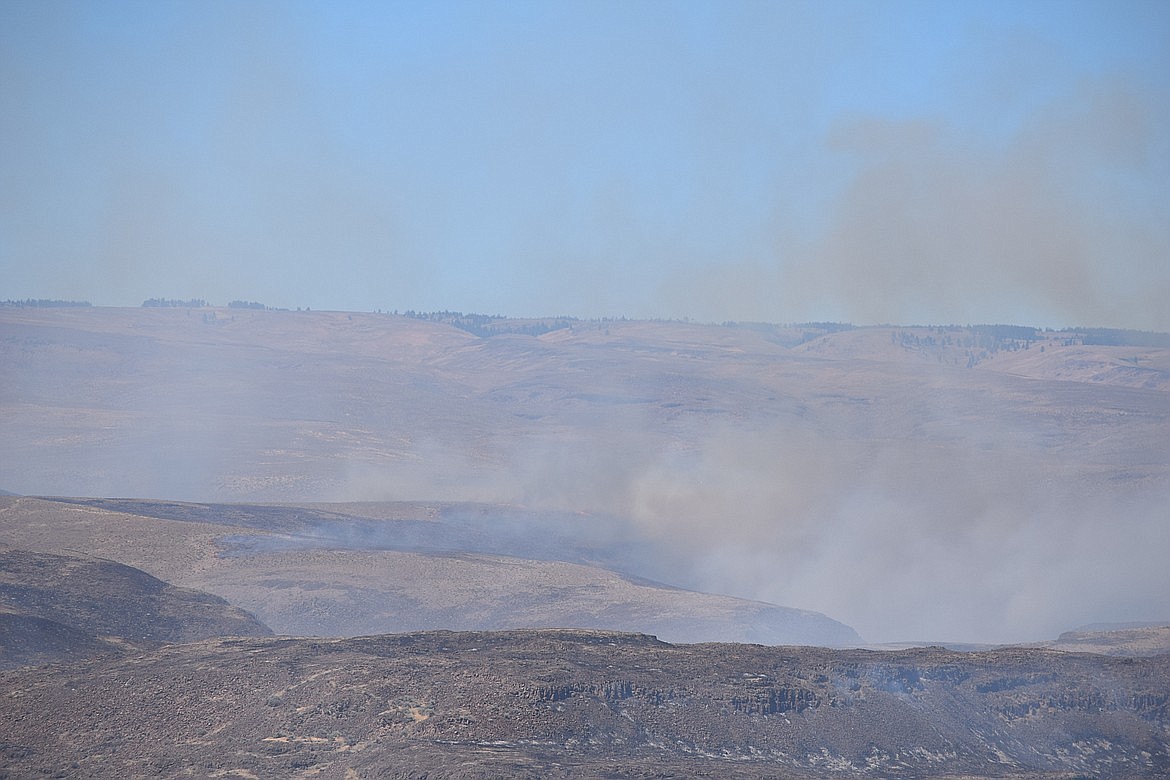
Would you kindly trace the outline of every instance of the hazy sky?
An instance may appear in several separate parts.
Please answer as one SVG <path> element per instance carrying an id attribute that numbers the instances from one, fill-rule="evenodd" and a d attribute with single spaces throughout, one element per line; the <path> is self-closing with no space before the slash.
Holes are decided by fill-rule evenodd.
<path id="1" fill-rule="evenodd" d="M 50 2 L 0 2 L 0 298 L 67 297 L 108 305 L 139 305 L 146 297 L 200 297 L 221 305 L 237 297 L 290 308 L 463 310 L 488 313 L 690 317 L 705 321 L 1004 322 L 1050 326 L 1081 324 L 1170 330 L 1170 7 L 1166 2 L 543 2 Z"/>

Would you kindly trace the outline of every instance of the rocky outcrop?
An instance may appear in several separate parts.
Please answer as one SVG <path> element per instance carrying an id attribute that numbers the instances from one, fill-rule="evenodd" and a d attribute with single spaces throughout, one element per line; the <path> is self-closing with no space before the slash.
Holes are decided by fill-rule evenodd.
<path id="1" fill-rule="evenodd" d="M 163 774 L 352 777 L 616 776 L 822 777 L 828 775 L 883 777 L 1152 777 L 1170 774 L 1167 702 L 1170 657 L 1123 659 L 1031 649 L 960 653 L 934 648 L 887 652 L 719 644 L 672 646 L 648 636 L 588 631 L 434 632 L 343 640 L 233 639 L 169 646 L 132 659 L 113 658 L 55 667 L 52 675 L 30 670 L 0 674 L 6 718 L 0 725 L 1 761 L 15 773 L 71 767 L 77 776 Z"/>

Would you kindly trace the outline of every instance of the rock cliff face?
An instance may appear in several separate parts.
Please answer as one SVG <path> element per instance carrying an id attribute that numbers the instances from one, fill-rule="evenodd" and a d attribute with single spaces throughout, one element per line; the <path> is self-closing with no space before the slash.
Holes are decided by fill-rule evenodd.
<path id="1" fill-rule="evenodd" d="M 718 644 L 674 646 L 647 636 L 588 631 L 514 631 L 491 633 L 434 632 L 343 640 L 229 639 L 166 647 L 146 654 L 56 667 L 53 676 L 31 669 L 0 674 L 2 763 L 17 777 L 44 770 L 76 776 L 266 776 L 362 777 L 609 776 L 811 777 L 840 774 L 877 777 L 1149 777 L 1170 775 L 1170 656 L 1123 659 L 1029 648 L 963 654 L 936 648 L 891 652 Z"/>

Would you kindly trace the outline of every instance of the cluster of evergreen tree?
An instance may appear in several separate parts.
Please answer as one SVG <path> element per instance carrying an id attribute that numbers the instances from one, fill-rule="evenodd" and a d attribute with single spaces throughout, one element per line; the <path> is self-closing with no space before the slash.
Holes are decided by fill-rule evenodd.
<path id="1" fill-rule="evenodd" d="M 142 307 L 194 308 L 203 308 L 213 306 L 205 300 L 195 298 L 189 299 L 150 298 L 143 302 Z M 274 307 L 270 307 L 260 302 L 240 300 L 231 300 L 226 307 L 233 309 L 266 310 L 278 310 Z"/>
<path id="2" fill-rule="evenodd" d="M 1075 332 L 1080 335 L 1082 343 L 1086 345 L 1109 346 L 1159 347 L 1164 348 L 1170 347 L 1170 334 L 1134 330 L 1099 328 L 1067 329 L 1061 332 Z"/>
<path id="3" fill-rule="evenodd" d="M 995 343 L 1014 341 L 1021 341 L 1030 342 L 1039 338 L 1039 330 L 1033 327 L 997 324 L 991 325 L 976 325 L 970 326 L 970 330 L 985 340 Z"/>
<path id="4" fill-rule="evenodd" d="M 90 307 L 91 303 L 87 301 L 79 301 L 48 299 L 34 299 L 30 298 L 22 300 L 6 300 L 0 305 L 8 307 L 21 307 L 52 308 L 75 307 Z"/>
<path id="5" fill-rule="evenodd" d="M 450 323 L 455 327 L 480 337 L 486 337 L 505 334 L 515 334 L 537 336 L 553 331 L 571 327 L 573 321 L 561 318 L 551 319 L 513 321 L 502 318 L 474 315 L 454 320 Z"/>
<path id="6" fill-rule="evenodd" d="M 142 307 L 186 308 L 203 308 L 209 305 L 206 300 L 193 298 L 185 300 L 177 299 L 151 298 L 143 302 Z"/>
<path id="7" fill-rule="evenodd" d="M 924 335 L 911 331 L 891 332 L 891 341 L 908 349 L 956 347 L 971 350 L 968 365 L 973 365 L 990 355 L 1002 350 L 1011 351 L 1029 348 L 1030 344 L 1040 338 L 1040 331 L 1033 327 L 996 324 L 992 325 L 950 326 L 930 326 L 931 333 Z"/>
<path id="8" fill-rule="evenodd" d="M 402 315 L 411 318 L 421 320 L 446 323 L 479 337 L 488 337 L 507 334 L 515 334 L 535 336 L 572 326 L 578 320 L 570 317 L 559 317 L 532 319 L 514 319 L 499 315 L 491 315 L 471 313 L 466 314 L 457 311 L 418 312 L 413 310 L 408 310 Z"/>

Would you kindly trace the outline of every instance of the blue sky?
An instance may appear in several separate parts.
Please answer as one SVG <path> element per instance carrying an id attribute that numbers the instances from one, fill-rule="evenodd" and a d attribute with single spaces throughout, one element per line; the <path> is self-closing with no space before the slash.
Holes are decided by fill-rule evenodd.
<path id="1" fill-rule="evenodd" d="M 0 298 L 51 297 L 133 306 L 150 297 L 259 300 L 273 306 L 358 310 L 452 309 L 487 313 L 692 318 L 703 321 L 1008 322 L 1057 327 L 1078 324 L 1170 330 L 1170 4 L 1162 2 L 540 2 L 402 3 L 11 2 L 0 5 Z"/>

